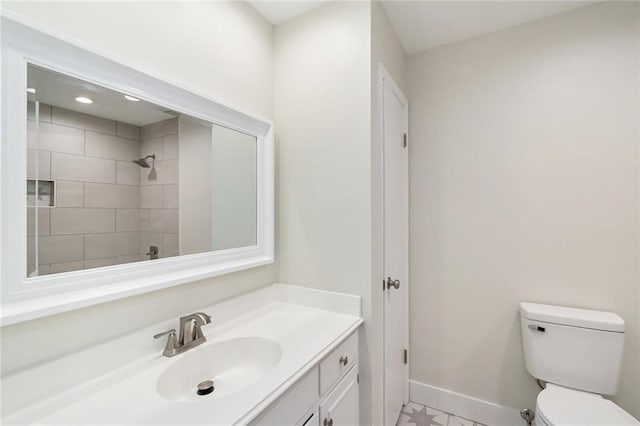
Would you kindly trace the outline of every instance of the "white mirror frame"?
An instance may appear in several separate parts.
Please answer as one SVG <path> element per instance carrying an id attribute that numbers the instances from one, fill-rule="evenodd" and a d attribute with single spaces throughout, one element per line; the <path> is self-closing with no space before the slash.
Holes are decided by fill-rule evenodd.
<path id="1" fill-rule="evenodd" d="M 102 56 L 74 40 L 48 33 L 30 23 L 22 22 L 20 18 L 4 10 L 1 17 L 2 45 L 1 144 L 0 151 L 0 290 L 2 297 L 0 311 L 1 325 L 6 325 L 135 295 L 268 264 L 274 262 L 274 159 L 273 124 L 269 121 L 240 112 L 173 84 L 154 77 Z M 40 66 L 114 90 L 217 124 L 250 134 L 257 138 L 257 244 L 253 246 L 49 275 L 26 279 L 27 258 L 26 201 L 25 184 L 27 177 L 27 63 Z"/>

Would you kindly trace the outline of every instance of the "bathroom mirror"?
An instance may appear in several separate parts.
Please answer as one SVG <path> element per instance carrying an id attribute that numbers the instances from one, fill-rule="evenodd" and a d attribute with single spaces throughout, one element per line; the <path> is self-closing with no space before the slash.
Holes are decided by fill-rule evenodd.
<path id="1" fill-rule="evenodd" d="M 228 249 L 256 245 L 257 145 L 256 136 L 189 116 L 137 98 L 28 63 L 27 70 L 27 204 L 27 277 L 31 278 L 44 275 Z"/>
<path id="2" fill-rule="evenodd" d="M 273 124 L 233 109 L 175 85 L 143 73 L 3 16 L 2 23 L 2 149 L 0 158 L 1 256 L 2 324 L 11 323 L 271 263 L 273 259 Z"/>

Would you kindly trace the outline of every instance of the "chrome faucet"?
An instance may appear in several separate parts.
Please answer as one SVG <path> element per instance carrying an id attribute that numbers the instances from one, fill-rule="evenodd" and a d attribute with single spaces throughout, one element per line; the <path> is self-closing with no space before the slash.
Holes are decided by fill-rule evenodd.
<path id="1" fill-rule="evenodd" d="M 156 339 L 168 335 L 168 339 L 164 350 L 163 355 L 167 357 L 172 357 L 195 347 L 205 342 L 206 338 L 202 332 L 201 327 L 211 323 L 211 316 L 201 312 L 197 312 L 180 318 L 179 337 L 176 337 L 176 331 L 173 329 L 152 336 Z"/>

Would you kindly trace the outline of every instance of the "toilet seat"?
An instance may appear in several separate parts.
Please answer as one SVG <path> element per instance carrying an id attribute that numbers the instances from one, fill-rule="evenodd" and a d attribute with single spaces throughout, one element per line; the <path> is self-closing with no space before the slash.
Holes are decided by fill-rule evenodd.
<path id="1" fill-rule="evenodd" d="M 546 388 L 538 394 L 537 401 L 536 416 L 540 417 L 544 422 L 550 426 L 607 426 L 640 425 L 640 422 L 614 403 L 596 394 L 565 388 L 549 383 Z"/>

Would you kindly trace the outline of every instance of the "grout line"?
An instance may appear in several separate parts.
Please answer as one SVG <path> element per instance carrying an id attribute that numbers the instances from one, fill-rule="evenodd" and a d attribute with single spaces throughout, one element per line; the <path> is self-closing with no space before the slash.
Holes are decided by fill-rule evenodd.
<path id="1" fill-rule="evenodd" d="M 83 238 L 82 239 L 83 250 L 82 248 L 83 257 L 82 261 L 86 260 L 86 246 L 85 242 L 86 238 L 86 234 L 82 234 Z"/>
<path id="2" fill-rule="evenodd" d="M 85 208 L 87 209 L 110 210 L 116 209 L 127 210 L 135 210 L 138 208 L 134 207 L 117 207 L 119 206 L 111 207 L 101 207 L 89 206 Z M 82 210 L 85 209 L 84 207 L 56 207 L 56 209 L 78 209 Z M 41 209 L 46 208 L 48 209 L 48 207 L 37 207 Z"/>
<path id="3" fill-rule="evenodd" d="M 116 136 L 116 133 L 107 133 L 101 130 L 94 129 L 85 127 L 78 127 L 77 125 L 65 123 L 54 121 L 54 111 L 57 109 L 68 111 L 74 114 L 85 115 L 99 119 L 109 121 L 115 122 L 115 120 L 108 119 L 106 118 L 93 115 L 70 110 L 60 107 L 55 106 L 51 106 L 51 120 L 49 123 L 60 126 L 70 128 L 78 129 L 111 136 Z"/>

